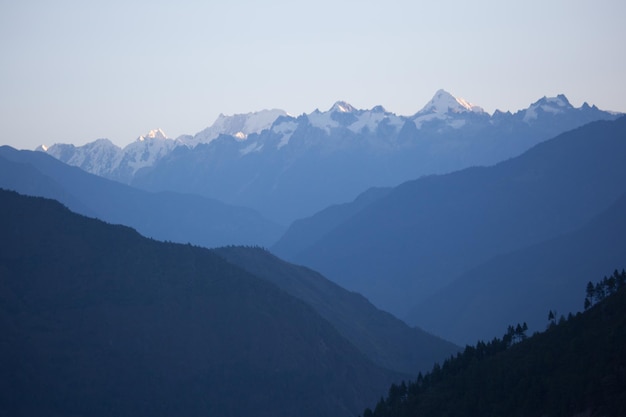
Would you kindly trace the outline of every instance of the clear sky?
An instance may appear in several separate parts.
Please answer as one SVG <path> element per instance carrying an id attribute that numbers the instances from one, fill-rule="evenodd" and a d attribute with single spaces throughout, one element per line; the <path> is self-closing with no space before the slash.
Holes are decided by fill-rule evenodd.
<path id="1" fill-rule="evenodd" d="M 429 1 L 401 0 L 323 0 L 302 2 L 295 0 L 164 1 L 152 0 L 65 1 L 0 0 L 0 143 L 31 150 L 39 144 L 70 143 L 80 145 L 105 136 L 122 147 L 152 129 L 160 127 L 171 137 L 193 134 L 212 124 L 219 114 L 243 113 L 276 107 L 295 115 L 329 109 L 336 100 L 344 100 L 361 109 L 380 105 L 397 114 L 410 115 L 420 110 L 440 87 L 493 113 L 494 109 L 517 111 L 542 97 L 564 93 L 576 107 L 586 101 L 603 109 L 626 112 L 626 0 Z"/>

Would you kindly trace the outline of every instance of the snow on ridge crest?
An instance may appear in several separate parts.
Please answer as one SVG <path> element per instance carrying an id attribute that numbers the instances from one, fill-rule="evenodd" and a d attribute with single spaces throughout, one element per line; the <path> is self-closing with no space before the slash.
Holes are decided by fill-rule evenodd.
<path id="1" fill-rule="evenodd" d="M 282 135 L 282 136 L 277 146 L 277 149 L 280 149 L 288 144 L 291 137 L 297 128 L 299 124 L 293 120 L 289 121 L 285 121 L 281 123 L 273 125 L 272 130 L 276 133 Z"/>
<path id="2" fill-rule="evenodd" d="M 440 88 L 435 94 L 431 100 L 417 113 L 417 115 L 424 114 L 433 114 L 431 113 L 441 114 L 470 112 L 479 113 L 485 113 L 485 111 L 480 107 L 469 102 L 462 98 L 458 98 Z"/>
<path id="3" fill-rule="evenodd" d="M 539 109 L 546 113 L 558 114 L 563 112 L 566 109 L 573 108 L 566 96 L 564 94 L 560 94 L 555 97 L 544 97 L 532 104 L 525 110 L 523 120 L 527 123 L 538 118 L 538 111 Z"/>
<path id="4" fill-rule="evenodd" d="M 227 116 L 221 113 L 212 125 L 193 136 L 189 135 L 180 136 L 175 140 L 167 137 L 161 129 L 154 129 L 122 149 L 107 139 L 100 139 L 82 146 L 55 144 L 48 146 L 42 145 L 36 150 L 45 152 L 68 164 L 78 166 L 89 172 L 127 182 L 140 169 L 154 165 L 178 146 L 194 147 L 199 144 L 208 144 L 221 135 L 227 135 L 235 139 L 241 156 L 263 152 L 268 152 L 271 148 L 279 150 L 293 144 L 295 138 L 305 141 L 303 148 L 319 138 L 314 134 L 310 140 L 306 129 L 313 126 L 331 136 L 336 129 L 341 137 L 345 136 L 341 130 L 346 129 L 357 135 L 365 134 L 365 143 L 378 145 L 388 143 L 394 139 L 378 141 L 379 132 L 392 138 L 390 131 L 399 132 L 407 123 L 413 123 L 417 129 L 438 129 L 445 132 L 451 129 L 460 129 L 475 122 L 483 123 L 491 117 L 480 107 L 440 89 L 423 108 L 412 116 L 403 116 L 388 112 L 380 105 L 368 110 L 356 108 L 344 101 L 337 101 L 327 112 L 318 109 L 295 118 L 282 110 L 262 110 L 257 112 Z M 573 108 L 565 96 L 561 94 L 555 97 L 543 97 L 528 107 L 515 113 L 515 119 L 531 124 L 537 119 L 567 113 Z M 323 146 L 334 147 L 336 142 L 341 146 L 345 141 L 321 141 Z M 504 113 L 497 111 L 493 114 L 497 119 L 507 121 L 500 116 L 513 116 L 510 112 Z M 585 102 L 583 109 L 590 108 Z M 268 135 L 260 134 L 266 130 Z"/>
<path id="5" fill-rule="evenodd" d="M 230 116 L 220 114 L 216 120 L 212 125 L 193 136 L 193 138 L 185 139 L 184 142 L 187 146 L 193 147 L 201 143 L 208 143 L 215 139 L 222 134 L 235 136 L 239 139 L 245 139 L 249 134 L 258 133 L 270 128 L 279 117 L 289 115 L 284 111 L 279 109 L 263 110 L 256 112 L 237 114 Z"/>
<path id="6" fill-rule="evenodd" d="M 423 123 L 435 120 L 448 120 L 449 126 L 455 129 L 461 128 L 466 123 L 459 121 L 453 121 L 455 115 L 461 115 L 469 113 L 474 114 L 487 115 L 483 108 L 473 104 L 462 98 L 458 98 L 440 88 L 435 94 L 431 100 L 418 112 L 411 118 L 419 130 L 422 127 Z"/>
<path id="7" fill-rule="evenodd" d="M 331 112 L 350 113 L 354 112 L 356 110 L 353 106 L 348 103 L 344 101 L 337 101 L 331 108 L 329 111 Z"/>
<path id="8" fill-rule="evenodd" d="M 163 130 L 159 128 L 151 130 L 145 135 L 142 135 L 138 137 L 137 141 L 143 141 L 147 139 L 159 139 L 163 140 L 167 139 L 167 137 Z"/>

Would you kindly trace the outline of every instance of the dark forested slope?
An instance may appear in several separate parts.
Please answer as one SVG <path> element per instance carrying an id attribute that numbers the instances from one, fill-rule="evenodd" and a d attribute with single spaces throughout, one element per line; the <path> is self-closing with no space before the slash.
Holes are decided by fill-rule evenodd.
<path id="1" fill-rule="evenodd" d="M 511 327 L 504 337 L 487 343 L 480 342 L 474 347 L 467 347 L 463 353 L 433 368 L 432 372 L 408 384 L 392 385 L 387 398 L 380 401 L 373 410 L 365 410 L 364 417 L 437 416 L 544 416 L 555 417 L 596 416 L 619 417 L 626 415 L 626 356 L 623 351 L 626 343 L 626 272 L 615 271 L 613 275 L 588 288 L 586 305 L 597 303 L 583 313 L 568 317 L 554 318 L 545 332 L 528 338 L 520 329 Z"/>
<path id="2" fill-rule="evenodd" d="M 137 416 L 205 415 L 224 416 L 353 416 L 374 399 L 394 377 L 372 364 L 307 305 L 222 259 L 208 250 L 187 245 L 162 243 L 147 239 L 127 227 L 110 225 L 72 213 L 57 202 L 0 191 L 0 382 L 0 414 L 31 416 Z"/>

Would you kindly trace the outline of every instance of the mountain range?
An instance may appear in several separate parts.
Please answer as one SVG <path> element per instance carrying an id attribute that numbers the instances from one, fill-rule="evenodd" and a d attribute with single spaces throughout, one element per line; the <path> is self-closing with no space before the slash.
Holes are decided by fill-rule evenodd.
<path id="1" fill-rule="evenodd" d="M 425 368 L 446 354 L 454 351 L 458 348 L 418 329 L 410 328 L 387 313 L 378 310 L 360 296 L 348 292 L 314 271 L 287 263 L 256 247 L 266 245 L 277 239 L 281 229 L 250 209 L 230 206 L 199 196 L 169 192 L 153 193 L 144 191 L 88 173 L 76 167 L 69 166 L 45 154 L 31 151 L 19 151 L 9 147 L 0 147 L 0 187 L 33 196 L 42 196 L 60 201 L 75 212 L 109 222 L 133 227 L 144 235 L 156 239 L 211 247 L 230 246 L 220 249 L 220 253 L 254 274 L 270 281 L 296 296 L 303 292 L 302 288 L 316 288 L 315 297 L 302 299 L 310 305 L 327 305 L 317 312 L 341 329 L 346 336 L 363 351 L 367 353 L 371 360 L 383 367 L 406 373 L 413 373 Z M 378 323 L 380 331 L 373 328 L 372 323 Z M 364 317 L 368 317 L 369 323 L 362 322 Z"/>
<path id="2" fill-rule="evenodd" d="M 545 97 L 515 113 L 497 111 L 490 115 L 481 108 L 439 89 L 430 102 L 412 116 L 399 116 L 379 106 L 366 110 L 356 109 L 348 103 L 339 101 L 326 111 L 316 111 L 295 117 L 278 110 L 268 110 L 244 115 L 220 116 L 214 125 L 195 135 L 169 139 L 159 130 L 153 131 L 122 149 L 103 139 L 79 147 L 57 144 L 39 149 L 67 163 L 93 173 L 150 191 L 173 191 L 197 194 L 232 204 L 253 208 L 271 220 L 286 226 L 296 219 L 308 216 L 333 204 L 350 201 L 371 186 L 393 186 L 424 175 L 450 172 L 470 166 L 492 164 L 519 154 L 536 144 L 560 133 L 599 119 L 614 119 L 618 115 L 584 104 L 579 108 L 573 107 L 565 96 Z"/>
<path id="3" fill-rule="evenodd" d="M 150 193 L 87 173 L 75 167 L 68 166 L 47 155 L 30 151 L 19 151 L 3 146 L 0 150 L 0 186 L 29 195 L 49 197 L 62 202 L 76 212 L 107 221 L 134 227 L 144 235 L 163 240 L 213 247 L 229 243 L 229 247 L 219 249 L 219 254 L 254 274 L 276 285 L 315 308 L 318 313 L 340 330 L 341 334 L 366 354 L 371 361 L 384 368 L 407 374 L 411 374 L 427 368 L 434 362 L 458 350 L 456 346 L 416 328 L 412 328 L 389 314 L 377 309 L 362 297 L 345 290 L 314 271 L 284 262 L 265 251 L 249 245 L 261 245 L 270 230 L 251 210 L 228 206 L 197 196 L 172 193 Z M 249 246 L 231 246 L 238 241 Z"/>
<path id="4" fill-rule="evenodd" d="M 390 383 L 425 370 L 450 355 L 482 354 L 498 341 L 458 354 L 460 345 L 491 339 L 512 323 L 526 321 L 531 331 L 545 328 L 547 316 L 582 309 L 580 290 L 589 279 L 626 266 L 626 117 L 586 105 L 575 109 L 563 95 L 539 100 L 520 112 L 488 114 L 480 107 L 441 90 L 413 116 L 398 116 L 379 106 L 362 111 L 341 100 L 328 109 L 294 117 L 278 109 L 218 118 L 214 125 L 195 135 L 170 139 L 157 128 L 121 150 L 105 138 L 80 147 L 59 144 L 28 152 L 0 146 L 0 187 L 61 202 L 0 191 L 0 325 L 2 330 L 0 372 L 0 414 L 15 415 L 354 415 L 381 396 Z M 388 396 L 393 399 L 399 387 L 392 385 Z M 457 366 L 446 360 L 446 372 Z"/>
<path id="5" fill-rule="evenodd" d="M 500 263 L 498 272 L 484 277 L 485 267 L 471 275 L 484 281 L 468 281 L 454 290 L 456 296 L 445 302 L 440 297 L 421 308 L 416 307 L 450 284 L 452 289 L 461 277 L 497 257 L 542 243 L 576 231 L 615 243 L 622 226 L 619 216 L 613 216 L 615 233 L 608 227 L 586 231 L 581 229 L 591 222 L 602 224 L 603 212 L 612 208 L 626 191 L 626 116 L 614 121 L 595 122 L 562 134 L 537 145 L 522 155 L 489 167 L 475 167 L 443 175 L 434 175 L 407 182 L 388 190 L 377 190 L 349 204 L 329 208 L 308 219 L 294 223 L 272 250 L 284 259 L 313 268 L 345 288 L 361 293 L 380 308 L 406 320 L 438 334 L 444 334 L 456 343 L 464 343 L 483 326 L 493 332 L 493 323 L 500 323 L 498 316 L 509 318 L 515 305 L 518 320 L 526 320 L 551 309 L 571 307 L 571 301 L 566 301 L 568 280 L 544 282 L 545 293 L 529 302 L 506 303 L 521 292 L 498 292 L 495 288 L 517 288 L 535 281 L 524 276 L 532 273 L 549 281 L 555 268 L 569 271 L 578 263 L 556 253 L 568 253 L 572 256 L 581 256 L 580 260 L 605 259 L 604 244 L 587 243 L 584 258 L 581 249 L 545 246 L 555 252 L 553 259 L 545 252 L 536 249 L 534 258 L 508 258 L 509 262 Z M 623 258 L 617 245 L 607 268 L 622 267 L 613 264 Z M 476 319 L 470 329 L 460 329 L 465 321 L 458 314 L 468 314 L 467 320 Z M 487 300 L 498 300 L 499 310 L 481 305 Z M 598 268 L 602 262 L 588 262 L 588 268 Z M 491 280 L 499 280 L 499 286 L 486 284 Z M 472 314 L 475 302 L 481 307 Z M 515 273 L 506 273 L 506 268 L 515 269 Z M 532 293 L 532 284 L 524 293 Z M 565 243 L 570 238 L 564 237 L 559 243 Z"/>

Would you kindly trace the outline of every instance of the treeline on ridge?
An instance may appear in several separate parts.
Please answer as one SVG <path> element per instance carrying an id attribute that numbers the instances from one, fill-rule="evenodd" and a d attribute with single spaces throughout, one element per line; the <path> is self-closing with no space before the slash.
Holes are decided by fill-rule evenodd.
<path id="1" fill-rule="evenodd" d="M 555 320 L 554 312 L 550 311 L 547 331 L 526 338 L 523 325 L 509 326 L 506 334 L 487 343 L 480 341 L 474 346 L 467 346 L 464 351 L 433 367 L 432 371 L 424 375 L 420 373 L 415 381 L 392 384 L 386 398 L 381 398 L 374 408 L 365 410 L 362 417 L 452 416 L 479 416 L 483 417 L 507 415 L 542 416 L 572 416 L 578 413 L 589 415 L 618 416 L 626 415 L 626 359 L 623 351 L 626 339 L 626 271 L 616 272 L 595 284 L 589 282 L 585 302 L 585 312 Z"/>

